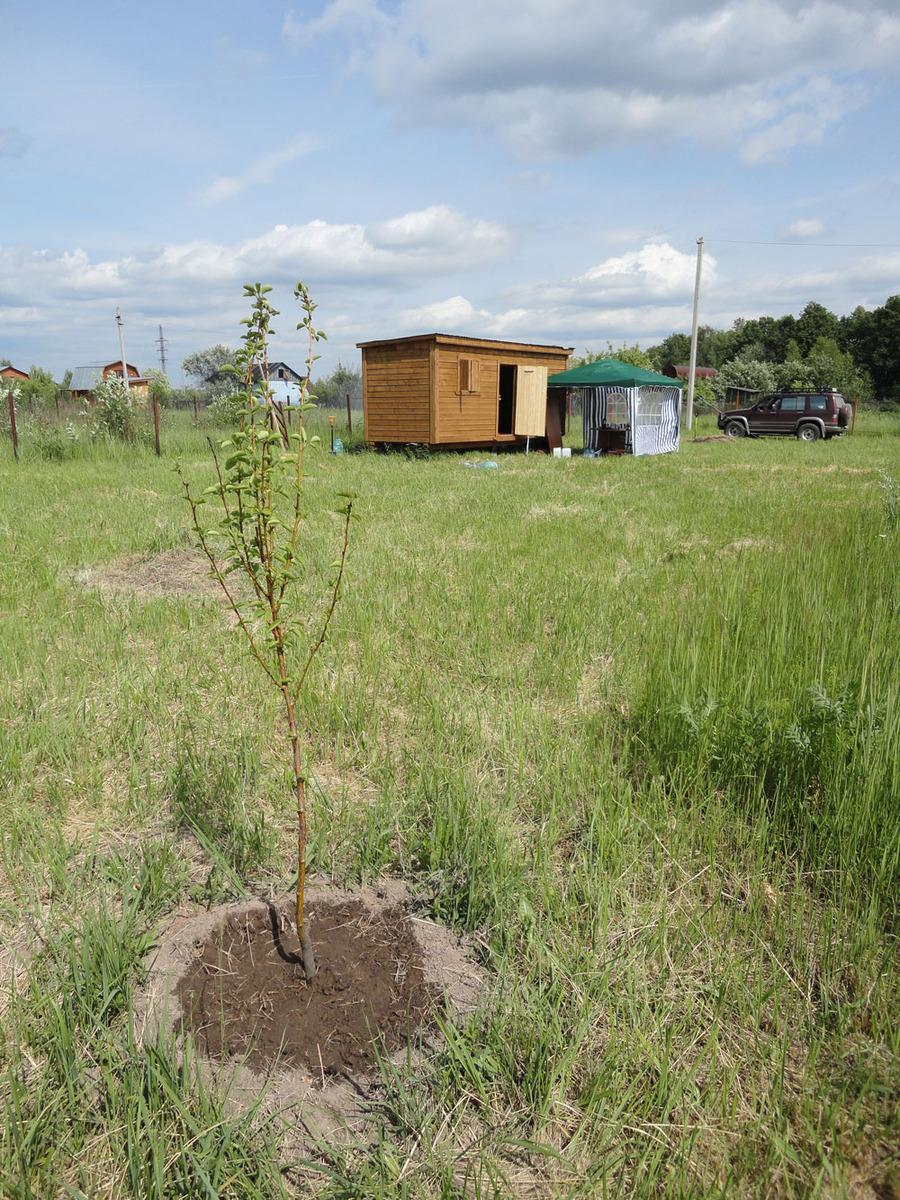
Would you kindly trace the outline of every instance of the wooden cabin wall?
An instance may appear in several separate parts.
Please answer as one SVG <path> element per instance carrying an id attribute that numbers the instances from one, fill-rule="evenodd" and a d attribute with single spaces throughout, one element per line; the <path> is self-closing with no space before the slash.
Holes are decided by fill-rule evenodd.
<path id="1" fill-rule="evenodd" d="M 568 362 L 567 355 L 542 352 L 527 352 L 498 349 L 457 347 L 437 344 L 435 356 L 435 419 L 434 440 L 435 444 L 470 443 L 482 442 L 489 445 L 497 440 L 497 412 L 500 364 L 531 365 L 545 365 L 550 373 L 565 370 Z M 476 359 L 478 363 L 477 392 L 460 392 L 460 358 Z"/>
<path id="2" fill-rule="evenodd" d="M 431 439 L 430 402 L 430 342 L 423 341 L 380 347 L 368 347 L 363 350 L 363 382 L 365 438 L 367 442 L 429 443 Z"/>

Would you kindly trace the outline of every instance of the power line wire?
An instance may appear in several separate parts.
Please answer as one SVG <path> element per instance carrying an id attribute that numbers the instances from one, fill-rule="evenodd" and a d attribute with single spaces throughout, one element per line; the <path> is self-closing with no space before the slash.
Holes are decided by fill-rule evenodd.
<path id="1" fill-rule="evenodd" d="M 900 243 L 827 243 L 819 242 L 773 241 L 751 240 L 722 238 L 714 236 L 705 239 L 707 243 L 714 242 L 721 244 L 751 245 L 760 246 L 790 246 L 804 248 L 873 248 L 883 249 L 887 248 L 900 249 Z"/>

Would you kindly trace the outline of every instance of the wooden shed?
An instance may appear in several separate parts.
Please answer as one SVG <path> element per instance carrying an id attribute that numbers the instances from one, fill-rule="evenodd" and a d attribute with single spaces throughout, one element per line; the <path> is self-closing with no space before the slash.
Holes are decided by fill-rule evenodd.
<path id="1" fill-rule="evenodd" d="M 365 435 L 367 443 L 418 443 L 432 447 L 469 448 L 524 444 L 526 439 L 545 439 L 545 445 L 560 445 L 565 425 L 565 401 L 556 394 L 548 401 L 547 374 L 565 370 L 572 350 L 568 346 L 544 345 L 433 333 L 357 344 L 362 352 L 362 377 Z"/>

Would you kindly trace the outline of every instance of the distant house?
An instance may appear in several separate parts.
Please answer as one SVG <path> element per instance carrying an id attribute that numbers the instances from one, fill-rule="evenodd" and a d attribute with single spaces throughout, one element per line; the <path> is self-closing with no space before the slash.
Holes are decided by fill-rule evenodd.
<path id="1" fill-rule="evenodd" d="M 299 386 L 290 381 L 271 378 L 268 385 L 268 393 L 272 401 L 276 406 L 297 407 L 301 405 L 301 392 Z M 262 386 L 255 390 L 260 393 L 260 402 L 263 403 Z"/>
<path id="2" fill-rule="evenodd" d="M 0 378 L 15 381 L 26 381 L 30 378 L 27 373 L 19 370 L 11 365 L 0 368 Z"/>
<path id="3" fill-rule="evenodd" d="M 685 380 L 689 377 L 689 364 L 669 364 L 663 368 L 662 374 L 670 378 Z M 714 379 L 718 373 L 716 369 L 709 367 L 698 367 L 695 370 L 695 379 Z"/>
<path id="4" fill-rule="evenodd" d="M 94 393 L 99 383 L 110 378 L 122 378 L 122 363 L 120 359 L 108 364 L 84 366 L 75 368 L 69 387 L 71 397 L 76 400 L 83 400 L 89 403 L 94 402 Z M 148 379 L 142 376 L 134 364 L 126 363 L 126 367 L 129 386 L 134 394 L 134 398 L 142 401 L 147 399 L 148 391 Z"/>
<path id="5" fill-rule="evenodd" d="M 300 385 L 304 377 L 286 363 L 278 361 L 268 363 L 268 372 L 270 381 L 284 381 L 291 384 Z M 254 378 L 257 383 L 261 379 L 261 370 L 257 367 L 254 373 Z"/>

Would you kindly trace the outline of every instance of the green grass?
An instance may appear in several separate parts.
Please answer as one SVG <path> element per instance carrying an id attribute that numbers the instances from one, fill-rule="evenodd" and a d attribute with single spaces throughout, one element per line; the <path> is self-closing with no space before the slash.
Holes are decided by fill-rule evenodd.
<path id="1" fill-rule="evenodd" d="M 503 454 L 495 473 L 464 469 L 462 456 L 310 455 L 307 604 L 328 585 L 339 530 L 338 493 L 358 495 L 345 594 L 303 703 L 311 775 L 312 867 L 346 883 L 402 873 L 434 916 L 474 935 L 493 982 L 489 1001 L 422 1067 L 385 1070 L 385 1098 L 372 1144 L 279 1163 L 274 1131 L 255 1112 L 238 1119 L 167 1046 L 139 1047 L 128 1017 L 145 950 L 176 908 L 290 882 L 293 824 L 285 760 L 270 731 L 278 709 L 214 603 L 197 598 L 115 596 L 84 585 L 82 573 L 123 557 L 191 545 L 173 459 L 201 486 L 210 479 L 205 427 L 165 414 L 162 461 L 147 446 L 75 445 L 47 459 L 23 438 L 21 464 L 0 456 L 0 884 L 2 1028 L 0 1039 L 0 1194 L 16 1197 L 273 1196 L 319 1192 L 331 1197 L 584 1196 L 889 1196 L 897 1186 L 899 1038 L 896 958 L 900 773 L 900 531 L 896 516 L 900 420 L 864 415 L 853 437 L 812 447 L 789 441 L 697 442 L 664 459 L 590 461 Z"/>

